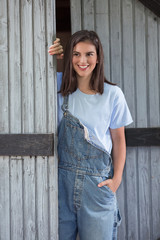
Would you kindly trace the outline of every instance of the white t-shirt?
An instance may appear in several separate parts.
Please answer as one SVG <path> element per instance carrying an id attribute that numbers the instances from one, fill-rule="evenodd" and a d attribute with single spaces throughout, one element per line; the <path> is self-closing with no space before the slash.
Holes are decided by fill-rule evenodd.
<path id="1" fill-rule="evenodd" d="M 99 146 L 104 149 L 109 153 L 111 153 L 112 147 L 112 142 L 110 132 L 110 128 L 113 129 L 120 128 L 120 127 L 128 125 L 133 122 L 131 115 L 129 110 L 123 93 L 119 87 L 105 83 L 104 84 L 104 91 L 102 95 L 98 93 L 93 95 L 86 94 L 82 92 L 78 89 L 76 91 L 69 95 L 69 100 L 68 109 L 71 114 L 80 120 L 81 123 L 88 129 L 89 139 Z M 63 98 L 61 94 L 58 94 L 58 121 L 60 124 L 63 114 L 61 107 L 63 103 Z M 59 90 L 61 85 L 62 79 L 62 73 L 57 73 L 57 77 L 58 89 Z"/>

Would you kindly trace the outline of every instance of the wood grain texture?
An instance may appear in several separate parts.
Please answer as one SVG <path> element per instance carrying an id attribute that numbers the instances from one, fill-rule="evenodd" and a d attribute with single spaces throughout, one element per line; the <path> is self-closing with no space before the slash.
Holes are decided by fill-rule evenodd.
<path id="1" fill-rule="evenodd" d="M 82 9 L 81 0 L 70 0 L 70 4 L 71 18 L 71 32 L 74 33 L 77 31 L 78 31 L 82 29 Z"/>
<path id="2" fill-rule="evenodd" d="M 83 0 L 82 3 L 82 29 L 94 30 L 95 28 L 95 1 L 93 0 Z"/>
<path id="3" fill-rule="evenodd" d="M 50 156 L 54 155 L 54 135 L 52 134 L 0 134 L 0 155 L 3 156 L 19 156 L 17 155 L 24 156 Z"/>
<path id="4" fill-rule="evenodd" d="M 54 132 L 54 157 L 52 156 L 51 155 L 48 159 L 48 167 L 47 171 L 48 175 L 48 207 L 49 215 L 48 219 L 49 231 L 49 240 L 58 240 L 58 171 L 57 136 L 57 89 L 56 66 L 56 57 L 52 57 L 47 54 L 47 110 L 47 131 L 50 132 Z M 47 38 L 46 38 L 48 45 L 47 43 L 46 50 L 47 50 L 51 43 L 52 43 L 56 36 L 56 23 L 55 18 L 56 18 L 55 14 L 56 8 L 55 1 L 47 1 L 46 10 L 46 18 L 47 34 Z M 52 18 L 52 23 L 51 21 Z"/>
<path id="5" fill-rule="evenodd" d="M 10 175 L 9 168 L 9 157 L 0 157 L 0 196 L 0 237 L 1 235 L 2 239 L 9 240 L 10 238 L 10 230 L 9 232 L 10 226 L 10 178 L 9 173 Z"/>
<path id="6" fill-rule="evenodd" d="M 109 10 L 109 1 L 107 0 L 105 1 L 101 0 L 100 3 L 97 0 L 95 3 L 95 30 L 100 38 L 103 47 L 104 55 L 104 64 L 105 68 L 104 69 L 106 78 L 110 81 L 111 79 L 111 75 L 110 50 L 110 33 Z M 102 30 L 103 27 L 103 32 Z"/>
<path id="7" fill-rule="evenodd" d="M 127 147 L 128 146 L 133 146 L 131 147 L 142 146 L 160 146 L 160 128 L 129 128 L 125 130 L 126 140 Z"/>
<path id="8" fill-rule="evenodd" d="M 55 132 L 55 140 L 57 135 L 56 110 L 56 62 L 48 54 L 48 47 L 52 42 L 56 35 L 55 26 L 55 5 L 54 1 L 50 0 L 46 2 L 42 0 L 30 1 L 25 0 L 21 3 L 19 0 L 9 1 L 2 2 L 0 10 L 0 29 L 2 33 L 0 37 L 0 58 L 1 62 L 0 73 L 0 134 L 41 134 L 47 134 L 48 133 L 52 135 L 52 147 L 57 144 L 51 133 Z M 20 150 L 16 153 L 12 151 L 11 157 L 0 157 L 0 171 L 4 170 L 0 177 L 1 182 L 0 191 L 1 194 L 0 199 L 0 238 L 7 240 L 11 238 L 19 240 L 24 239 L 39 239 L 58 240 L 58 223 L 57 218 L 58 214 L 57 193 L 57 156 L 45 157 L 41 157 L 19 156 Z M 19 135 L 17 142 L 19 146 L 25 143 L 23 135 Z M 40 150 L 46 144 L 43 138 Z M 10 144 L 15 147 L 16 142 L 10 140 Z M 30 139 L 26 144 L 32 148 Z M 52 155 L 55 155 L 52 148 Z M 15 158 L 12 154 L 18 155 Z M 4 148 L 8 148 L 4 143 Z M 0 148 L 3 148 L 1 143 Z"/>

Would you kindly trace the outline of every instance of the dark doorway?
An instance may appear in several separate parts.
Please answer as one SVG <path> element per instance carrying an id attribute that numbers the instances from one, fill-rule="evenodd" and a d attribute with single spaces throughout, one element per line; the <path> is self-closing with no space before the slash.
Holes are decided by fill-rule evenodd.
<path id="1" fill-rule="evenodd" d="M 71 25 L 70 8 L 70 0 L 56 0 L 56 29 L 57 37 L 61 39 L 61 45 L 62 43 L 64 50 L 66 45 L 66 44 L 71 35 Z M 57 63 L 57 71 L 59 72 L 63 71 L 63 62 L 62 60 L 58 60 Z"/>

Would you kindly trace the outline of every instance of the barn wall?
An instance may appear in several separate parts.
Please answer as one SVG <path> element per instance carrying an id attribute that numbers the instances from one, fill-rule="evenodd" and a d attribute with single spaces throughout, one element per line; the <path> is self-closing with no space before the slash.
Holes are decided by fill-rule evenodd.
<path id="1" fill-rule="evenodd" d="M 55 8 L 54 1 L 50 0 L 45 1 L 41 0 L 32 1 L 25 0 L 21 1 L 17 0 L 6 0 L 1 1 L 0 14 L 0 133 L 55 133 L 55 141 L 56 139 L 56 77 L 55 60 L 48 56 L 48 47 L 52 42 L 52 38 L 55 38 Z M 24 239 L 29 240 L 33 239 L 44 240 L 53 240 L 58 239 L 57 233 L 57 155 L 55 151 L 54 157 L 16 156 L 6 157 L 0 156 L 0 240 L 20 240 Z"/>
<path id="2" fill-rule="evenodd" d="M 100 37 L 104 49 L 105 57 L 105 73 L 107 78 L 122 88 L 126 98 L 134 120 L 134 122 L 130 127 L 160 127 L 160 31 L 160 19 L 136 0 L 77 0 L 71 0 L 72 32 L 82 29 L 95 30 Z M 138 147 L 134 148 L 128 147 L 125 169 L 122 183 L 117 194 L 123 221 L 119 230 L 119 240 L 157 240 L 160 235 L 160 165 L 160 147 Z"/>

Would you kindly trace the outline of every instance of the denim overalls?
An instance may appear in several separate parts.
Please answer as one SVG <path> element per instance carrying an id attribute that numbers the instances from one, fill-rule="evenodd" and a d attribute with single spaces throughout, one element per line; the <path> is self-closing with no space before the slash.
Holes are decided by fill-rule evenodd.
<path id="1" fill-rule="evenodd" d="M 113 170 L 111 157 L 107 152 L 85 138 L 86 128 L 83 124 L 68 111 L 68 95 L 64 100 L 62 107 L 64 114 L 59 127 L 59 140 L 58 144 L 59 166 L 59 240 L 76 240 L 77 233 L 78 231 L 81 240 L 117 240 L 117 227 L 120 220 L 119 212 L 117 206 L 116 195 L 106 186 L 99 188 L 97 184 L 113 176 Z"/>

